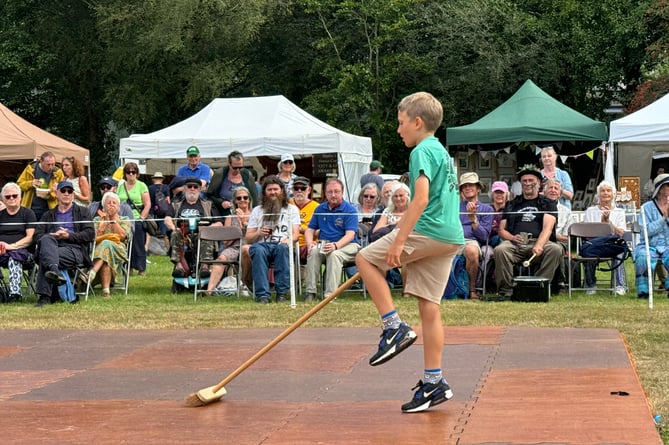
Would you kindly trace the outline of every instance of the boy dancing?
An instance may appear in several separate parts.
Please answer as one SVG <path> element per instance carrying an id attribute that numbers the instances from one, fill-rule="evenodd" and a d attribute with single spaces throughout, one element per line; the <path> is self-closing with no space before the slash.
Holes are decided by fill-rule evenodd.
<path id="1" fill-rule="evenodd" d="M 453 394 L 442 374 L 441 362 L 444 337 L 440 309 L 440 303 L 450 271 L 453 258 L 464 241 L 463 232 L 459 217 L 459 194 L 456 173 L 450 156 L 434 135 L 444 117 L 441 104 L 430 93 L 418 92 L 404 98 L 398 105 L 398 133 L 407 147 L 414 147 L 410 155 L 409 169 L 412 201 L 396 228 L 389 234 L 360 251 L 356 258 L 356 263 L 383 322 L 383 330 L 378 350 L 370 359 L 370 365 L 375 366 L 386 362 L 414 343 L 418 335 L 399 317 L 394 305 L 389 287 L 385 279 L 387 270 L 402 266 L 406 278 L 404 293 L 417 298 L 424 339 L 424 375 L 417 385 L 413 399 L 402 406 L 402 412 L 420 412 L 452 398 Z"/>

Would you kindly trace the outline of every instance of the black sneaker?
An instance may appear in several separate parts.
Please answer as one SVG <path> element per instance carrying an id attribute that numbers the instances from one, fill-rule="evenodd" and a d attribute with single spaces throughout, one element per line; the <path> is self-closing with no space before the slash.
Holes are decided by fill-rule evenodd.
<path id="1" fill-rule="evenodd" d="M 35 305 L 36 307 L 40 307 L 51 304 L 51 298 L 48 296 L 40 296 L 36 304 Z"/>
<path id="2" fill-rule="evenodd" d="M 447 401 L 453 397 L 453 393 L 445 379 L 442 378 L 439 382 L 434 384 L 428 383 L 424 383 L 421 379 L 412 390 L 416 390 L 417 389 L 412 400 L 402 406 L 402 412 L 411 413 L 424 411 L 431 407 Z"/>
<path id="3" fill-rule="evenodd" d="M 285 302 L 289 299 L 288 298 L 287 294 L 283 293 L 285 294 L 277 294 L 276 297 L 276 301 L 277 303 L 281 302 Z"/>
<path id="4" fill-rule="evenodd" d="M 414 343 L 417 338 L 417 334 L 405 323 L 403 321 L 397 329 L 385 329 L 382 333 L 378 351 L 370 358 L 369 362 L 371 366 L 379 365 L 391 359 Z"/>
<path id="5" fill-rule="evenodd" d="M 57 284 L 59 286 L 65 284 L 65 280 L 59 272 L 51 270 L 45 272 L 45 277 L 47 281 L 53 284 Z"/>
<path id="6" fill-rule="evenodd" d="M 21 294 L 10 294 L 7 299 L 7 303 L 16 303 L 21 302 L 22 298 Z"/>

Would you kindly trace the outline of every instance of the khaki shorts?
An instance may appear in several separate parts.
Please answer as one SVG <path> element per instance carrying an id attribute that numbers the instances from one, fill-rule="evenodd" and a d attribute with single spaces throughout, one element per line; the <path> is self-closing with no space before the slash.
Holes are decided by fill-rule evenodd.
<path id="1" fill-rule="evenodd" d="M 480 258 L 481 256 L 481 247 L 478 241 L 473 239 L 465 239 L 465 244 L 460 246 L 456 254 L 457 255 L 462 255 L 466 246 L 471 246 L 469 245 L 475 246 L 478 252 Z"/>
<path id="2" fill-rule="evenodd" d="M 405 242 L 403 252 L 400 257 L 403 275 L 406 279 L 404 286 L 404 293 L 440 304 L 450 272 L 453 259 L 461 245 L 446 243 L 429 238 L 416 232 L 412 232 Z M 384 272 L 391 268 L 386 262 L 387 251 L 397 236 L 398 231 L 394 229 L 391 233 L 367 246 L 359 252 L 365 259 Z"/>

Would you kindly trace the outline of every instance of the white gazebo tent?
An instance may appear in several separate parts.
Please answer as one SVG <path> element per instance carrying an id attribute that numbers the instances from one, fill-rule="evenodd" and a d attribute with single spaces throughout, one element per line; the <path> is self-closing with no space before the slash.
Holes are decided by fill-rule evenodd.
<path id="1" fill-rule="evenodd" d="M 245 157 L 264 156 L 280 156 L 285 153 L 292 153 L 295 157 L 315 154 L 336 153 L 338 158 L 338 176 L 344 182 L 348 199 L 358 194 L 360 177 L 368 171 L 372 156 L 371 138 L 353 135 L 332 127 L 309 114 L 282 96 L 215 99 L 193 116 L 171 126 L 149 134 L 135 134 L 120 140 L 120 158 L 125 159 L 170 159 L 185 160 L 185 151 L 188 146 L 195 145 L 199 147 L 203 159 L 214 158 L 225 158 L 232 150 L 239 150 Z"/>

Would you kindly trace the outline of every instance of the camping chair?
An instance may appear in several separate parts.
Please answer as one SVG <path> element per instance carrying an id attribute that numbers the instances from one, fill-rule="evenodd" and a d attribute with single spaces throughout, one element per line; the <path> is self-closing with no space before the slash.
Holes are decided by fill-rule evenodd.
<path id="1" fill-rule="evenodd" d="M 613 233 L 612 228 L 608 223 L 588 222 L 572 223 L 568 231 L 568 253 L 569 257 L 568 266 L 568 281 L 569 297 L 571 298 L 572 291 L 577 290 L 589 290 L 580 283 L 574 283 L 574 267 L 580 268 L 582 265 L 588 263 L 597 265 L 601 263 L 606 263 L 610 268 L 616 258 L 596 258 L 582 257 L 580 251 L 582 244 L 590 238 L 609 235 Z M 597 279 L 595 275 L 595 290 L 607 290 L 614 294 L 615 292 L 615 270 L 610 270 L 610 286 L 606 288 L 597 286 Z M 580 276 L 585 277 L 584 273 Z"/>
<path id="2" fill-rule="evenodd" d="M 122 263 L 120 269 L 116 272 L 121 274 L 123 278 L 123 282 L 122 287 L 116 287 L 112 282 L 112 290 L 123 290 L 125 295 L 128 293 L 131 265 L 132 243 L 134 232 L 131 230 L 125 241 L 125 245 L 127 253 L 126 260 Z M 94 294 L 93 285 L 88 278 L 86 271 L 81 271 L 78 275 L 85 278 L 86 283 L 85 300 L 87 301 L 90 292 Z M 94 249 L 94 245 L 90 254 L 92 259 Z"/>
<path id="3" fill-rule="evenodd" d="M 223 226 L 201 226 L 199 230 L 198 242 L 197 243 L 195 273 L 194 299 L 196 302 L 198 292 L 206 292 L 206 290 L 201 290 L 199 285 L 200 281 L 201 267 L 204 265 L 224 265 L 232 267 L 236 274 L 237 288 L 237 297 L 239 298 L 240 294 L 241 278 L 241 247 L 243 243 L 243 233 L 239 227 Z M 215 259 L 201 259 L 200 254 L 202 241 L 221 242 L 239 240 L 240 251 L 237 261 L 223 261 Z"/>

